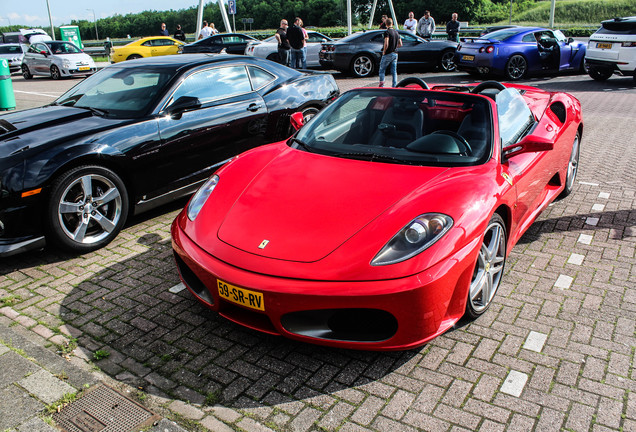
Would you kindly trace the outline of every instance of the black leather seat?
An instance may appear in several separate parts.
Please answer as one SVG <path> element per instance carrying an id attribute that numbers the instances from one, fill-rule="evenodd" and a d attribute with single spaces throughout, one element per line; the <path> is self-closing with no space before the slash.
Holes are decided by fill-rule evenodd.
<path id="1" fill-rule="evenodd" d="M 421 137 L 424 123 L 424 115 L 417 102 L 411 99 L 396 99 L 392 107 L 386 111 L 377 129 L 372 136 L 370 140 L 370 145 L 397 147 L 402 148 L 411 142 Z"/>
<path id="2" fill-rule="evenodd" d="M 487 114 L 485 108 L 482 104 L 474 104 L 470 113 L 465 116 L 457 131 L 470 145 L 472 149 L 472 156 L 480 157 L 486 151 L 490 129 Z"/>

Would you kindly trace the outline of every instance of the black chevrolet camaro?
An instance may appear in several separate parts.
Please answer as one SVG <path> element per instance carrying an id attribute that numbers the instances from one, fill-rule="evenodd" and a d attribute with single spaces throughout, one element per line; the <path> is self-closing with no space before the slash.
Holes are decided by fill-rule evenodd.
<path id="1" fill-rule="evenodd" d="M 43 107 L 0 115 L 0 257 L 45 245 L 46 240 L 76 252 L 85 252 L 104 246 L 116 236 L 130 213 L 138 213 L 191 193 L 219 166 L 242 151 L 287 137 L 290 133 L 290 115 L 300 110 L 307 119 L 340 94 L 331 74 L 299 72 L 267 60 L 243 56 L 198 54 L 146 58 L 112 65 L 81 82 L 51 104 Z"/>
<path id="2" fill-rule="evenodd" d="M 366 77 L 377 73 L 380 62 L 385 30 L 372 30 L 355 33 L 337 41 L 324 43 L 319 55 L 321 66 L 326 69 L 333 69 L 349 73 L 355 77 Z M 399 30 L 400 37 L 404 45 L 398 49 L 398 68 L 408 68 L 418 70 L 438 67 L 445 71 L 455 70 L 454 59 L 457 43 L 445 40 L 425 40 L 407 31 Z"/>

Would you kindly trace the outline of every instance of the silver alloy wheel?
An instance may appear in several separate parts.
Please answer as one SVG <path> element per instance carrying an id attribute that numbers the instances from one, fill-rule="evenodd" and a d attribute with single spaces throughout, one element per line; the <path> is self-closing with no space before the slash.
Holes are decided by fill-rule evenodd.
<path id="1" fill-rule="evenodd" d="M 369 57 L 365 55 L 362 55 L 355 58 L 353 65 L 353 70 L 355 75 L 359 77 L 365 77 L 371 74 L 373 70 L 373 60 Z"/>
<path id="2" fill-rule="evenodd" d="M 21 70 L 22 68 L 22 74 L 25 80 L 26 79 L 30 79 L 32 78 L 32 74 L 31 74 L 29 69 L 27 65 L 26 64 L 22 64 Z"/>
<path id="3" fill-rule="evenodd" d="M 579 134 L 577 133 L 574 140 L 572 151 L 568 165 L 566 179 L 566 190 L 571 191 L 573 187 L 576 176 L 578 169 L 578 164 L 580 151 L 580 147 L 579 143 L 580 139 Z"/>
<path id="4" fill-rule="evenodd" d="M 441 61 L 441 65 L 443 70 L 449 72 L 453 71 L 457 68 L 454 62 L 455 53 L 451 51 L 446 51 L 442 56 Z"/>
<path id="5" fill-rule="evenodd" d="M 308 124 L 306 123 L 317 114 L 319 110 L 317 108 L 313 107 L 307 107 L 309 108 L 305 108 L 302 112 L 303 116 L 303 124 Z"/>
<path id="6" fill-rule="evenodd" d="M 509 60 L 506 66 L 506 71 L 509 78 L 513 80 L 517 80 L 521 78 L 525 75 L 527 68 L 527 62 L 523 56 L 519 55 L 513 55 Z"/>
<path id="7" fill-rule="evenodd" d="M 483 241 L 479 253 L 475 270 L 470 284 L 468 300 L 471 308 L 475 314 L 479 314 L 486 310 L 490 304 L 494 296 L 501 281 L 505 262 L 506 244 L 506 233 L 500 217 L 496 217 L 491 220 L 485 232 Z"/>
<path id="8" fill-rule="evenodd" d="M 74 180 L 63 192 L 58 206 L 58 217 L 61 229 L 66 236 L 74 242 L 85 244 L 97 243 L 110 235 L 116 228 L 122 215 L 122 200 L 120 192 L 114 183 L 106 177 L 96 174 L 87 174 Z"/>
<path id="9" fill-rule="evenodd" d="M 50 70 L 52 79 L 57 80 L 61 78 L 61 74 L 59 69 L 56 65 L 52 65 Z"/>

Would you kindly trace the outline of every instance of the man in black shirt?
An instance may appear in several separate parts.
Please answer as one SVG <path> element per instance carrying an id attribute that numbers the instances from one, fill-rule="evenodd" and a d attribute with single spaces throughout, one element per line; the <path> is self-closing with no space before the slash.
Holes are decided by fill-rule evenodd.
<path id="1" fill-rule="evenodd" d="M 304 34 L 300 25 L 301 20 L 298 16 L 294 21 L 294 25 L 288 29 L 287 34 L 287 38 L 291 47 L 291 68 L 298 69 L 302 68 L 304 52 L 303 48 L 304 44 Z"/>
<path id="2" fill-rule="evenodd" d="M 177 25 L 177 28 L 174 34 L 173 38 L 185 42 L 186 38 L 186 36 L 184 32 L 181 27 L 181 25 Z"/>
<path id="3" fill-rule="evenodd" d="M 458 40 L 458 35 L 460 28 L 460 22 L 456 19 L 458 18 L 458 14 L 453 12 L 451 21 L 449 21 L 446 25 L 447 39 L 453 41 L 457 42 Z"/>
<path id="4" fill-rule="evenodd" d="M 277 31 L 275 35 L 276 39 L 278 43 L 278 50 L 279 62 L 284 65 L 289 66 L 289 54 L 290 46 L 289 42 L 287 38 L 287 30 L 288 24 L 287 20 L 283 19 L 280 23 L 280 27 Z"/>
<path id="5" fill-rule="evenodd" d="M 393 27 L 393 21 L 391 18 L 387 18 L 385 22 L 387 26 L 387 29 L 384 34 L 384 43 L 382 51 L 382 56 L 379 69 L 379 73 L 380 87 L 384 87 L 385 75 L 386 68 L 390 65 L 392 77 L 392 87 L 396 87 L 397 83 L 397 60 L 398 58 L 397 49 L 402 46 L 402 41 L 398 32 Z"/>

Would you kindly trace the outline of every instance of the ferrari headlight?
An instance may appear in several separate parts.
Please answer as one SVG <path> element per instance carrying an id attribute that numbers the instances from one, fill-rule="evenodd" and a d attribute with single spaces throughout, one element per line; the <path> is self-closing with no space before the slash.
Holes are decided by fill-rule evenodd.
<path id="1" fill-rule="evenodd" d="M 213 175 L 201 186 L 191 199 L 187 207 L 187 215 L 190 220 L 194 221 L 203 206 L 214 189 L 218 183 L 219 179 L 219 175 Z"/>
<path id="2" fill-rule="evenodd" d="M 432 245 L 438 240 L 452 227 L 453 223 L 452 218 L 446 215 L 438 213 L 429 213 L 421 215 L 409 223 L 392 238 L 382 249 L 371 262 L 372 265 L 378 266 L 398 263 L 406 260 L 420 253 Z"/>

